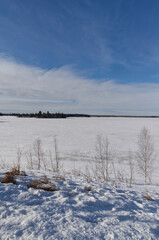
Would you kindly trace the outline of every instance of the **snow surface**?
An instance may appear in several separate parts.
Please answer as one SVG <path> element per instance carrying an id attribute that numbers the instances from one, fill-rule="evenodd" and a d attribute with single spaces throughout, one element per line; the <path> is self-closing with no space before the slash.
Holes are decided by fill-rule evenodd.
<path id="1" fill-rule="evenodd" d="M 53 179 L 54 173 L 43 171 L 27 171 L 28 176 L 16 176 L 17 184 L 4 184 L 0 183 L 0 239 L 4 240 L 17 239 L 49 239 L 111 239 L 159 239 L 159 179 L 158 175 L 159 163 L 156 156 L 155 167 L 153 174 L 151 185 L 142 185 L 142 177 L 135 172 L 136 181 L 133 183 L 133 187 L 129 189 L 129 184 L 125 183 L 115 186 L 100 182 L 87 182 L 84 177 L 69 175 L 65 172 L 65 181 L 56 181 Z M 128 170 L 127 158 L 126 157 L 129 150 L 136 151 L 137 145 L 137 137 L 142 127 L 144 126 L 148 127 L 153 137 L 157 156 L 159 156 L 159 149 L 156 148 L 159 141 L 159 119 L 137 118 L 80 118 L 58 119 L 21 119 L 13 117 L 0 117 L 0 155 L 4 162 L 12 165 L 16 160 L 16 149 L 19 145 L 23 152 L 22 161 L 22 170 L 26 170 L 26 163 L 25 152 L 32 147 L 34 140 L 38 138 L 42 140 L 43 147 L 46 152 L 52 148 L 54 135 L 58 140 L 58 146 L 59 152 L 62 157 L 64 168 L 71 169 L 74 165 L 84 170 L 86 161 L 94 158 L 97 135 L 103 135 L 108 137 L 116 155 L 117 166 L 121 169 Z M 47 192 L 43 190 L 28 188 L 27 186 L 33 179 L 42 178 L 46 174 L 50 181 L 57 186 L 59 190 L 54 192 Z M 0 169 L 0 180 L 3 177 L 6 170 Z M 149 195 L 154 200 L 150 201 L 143 197 Z M 83 188 L 91 186 L 92 190 L 88 192 Z"/>
<path id="2" fill-rule="evenodd" d="M 0 211 L 1 215 L 0 222 L 0 235 L 2 240 L 13 239 L 70 239 L 136 239 L 159 239 L 159 195 L 158 193 L 159 187 L 153 187 L 149 186 L 149 192 L 145 186 L 139 186 L 131 189 L 126 187 L 119 188 L 100 183 L 91 182 L 87 183 L 81 178 L 66 177 L 66 181 L 53 181 L 52 174 L 44 172 L 49 178 L 60 190 L 53 192 L 48 192 L 31 188 L 27 189 L 27 184 L 37 177 L 42 177 L 42 173 L 34 172 L 29 172 L 29 176 L 21 177 L 16 176 L 17 184 L 4 184 L 0 183 Z M 146 200 L 143 196 L 149 194 L 153 199 L 152 201 Z M 88 192 L 84 190 L 84 186 L 91 186 L 92 190 Z"/>

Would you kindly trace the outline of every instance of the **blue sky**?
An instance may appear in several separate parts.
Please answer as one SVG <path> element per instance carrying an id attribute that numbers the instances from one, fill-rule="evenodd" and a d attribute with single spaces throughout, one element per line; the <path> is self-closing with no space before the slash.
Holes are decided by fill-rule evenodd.
<path id="1" fill-rule="evenodd" d="M 159 0 L 55 0 L 0 0 L 0 97 L 1 111 L 37 111 L 41 108 L 44 111 L 55 111 L 92 113 L 109 114 L 134 114 L 143 115 L 158 114 L 159 110 L 156 101 L 158 101 L 159 67 L 159 29 L 158 25 L 159 21 Z M 139 103 L 135 101 L 138 99 Z"/>

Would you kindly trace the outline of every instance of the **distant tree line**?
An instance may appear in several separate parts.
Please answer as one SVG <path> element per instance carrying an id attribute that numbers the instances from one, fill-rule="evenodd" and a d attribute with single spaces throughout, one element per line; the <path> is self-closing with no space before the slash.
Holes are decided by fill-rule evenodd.
<path id="1" fill-rule="evenodd" d="M 63 113 L 50 113 L 49 111 L 45 112 L 40 111 L 37 113 L 29 113 L 17 114 L 17 117 L 24 117 L 39 118 L 66 118 L 66 115 Z"/>
<path id="2" fill-rule="evenodd" d="M 59 112 L 53 113 L 48 112 L 50 111 L 44 112 L 40 111 L 37 113 L 0 113 L 0 116 L 15 116 L 23 118 L 60 118 L 77 117 L 109 117 L 113 117 L 136 118 L 159 118 L 159 114 L 158 116 L 143 116 L 127 115 L 91 115 L 87 114 L 69 113 L 67 114 Z"/>
<path id="3" fill-rule="evenodd" d="M 9 113 L 6 114 L 0 113 L 0 116 L 16 116 L 20 118 L 60 118 L 75 117 L 90 117 L 90 115 L 84 114 L 66 114 L 58 112 L 54 113 L 50 113 L 49 111 L 45 112 L 40 111 L 37 113 L 11 113 L 7 114 Z"/>

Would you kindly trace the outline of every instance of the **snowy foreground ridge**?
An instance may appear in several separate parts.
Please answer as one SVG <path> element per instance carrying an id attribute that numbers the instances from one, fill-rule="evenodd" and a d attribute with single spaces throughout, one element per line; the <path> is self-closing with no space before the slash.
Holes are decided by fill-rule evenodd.
<path id="1" fill-rule="evenodd" d="M 4 240 L 11 239 L 36 239 L 41 240 L 45 239 L 49 240 L 56 239 L 131 239 L 159 239 L 159 186 L 147 186 L 139 185 L 132 188 L 124 187 L 113 187 L 103 183 L 87 182 L 81 177 L 76 177 L 67 176 L 62 180 L 55 180 L 52 173 L 46 173 L 50 182 L 56 185 L 59 190 L 51 192 L 26 187 L 35 179 L 44 177 L 44 172 L 31 172 L 27 172 L 27 176 L 16 176 L 17 184 L 4 184 L 0 183 L 0 239 Z M 0 172 L 0 179 L 4 178 L 4 173 Z M 150 196 L 153 200 L 148 200 L 143 196 Z M 84 190 L 86 187 L 91 187 L 90 191 Z"/>

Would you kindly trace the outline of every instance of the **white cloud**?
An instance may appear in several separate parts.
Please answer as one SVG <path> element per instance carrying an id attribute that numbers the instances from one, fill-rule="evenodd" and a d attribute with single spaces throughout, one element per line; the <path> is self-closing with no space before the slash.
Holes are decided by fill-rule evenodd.
<path id="1" fill-rule="evenodd" d="M 48 110 L 53 112 L 57 111 L 82 113 L 113 114 L 130 114 L 147 115 L 151 114 L 153 115 L 158 114 L 159 110 L 158 104 L 159 100 L 159 84 L 119 84 L 112 80 L 107 80 L 103 82 L 93 80 L 82 77 L 75 72 L 68 66 L 47 70 L 16 63 L 15 61 L 2 58 L 0 60 L 0 100 L 1 112 L 7 111 L 8 112 L 23 112 L 40 111 L 38 110 L 46 111 Z"/>

